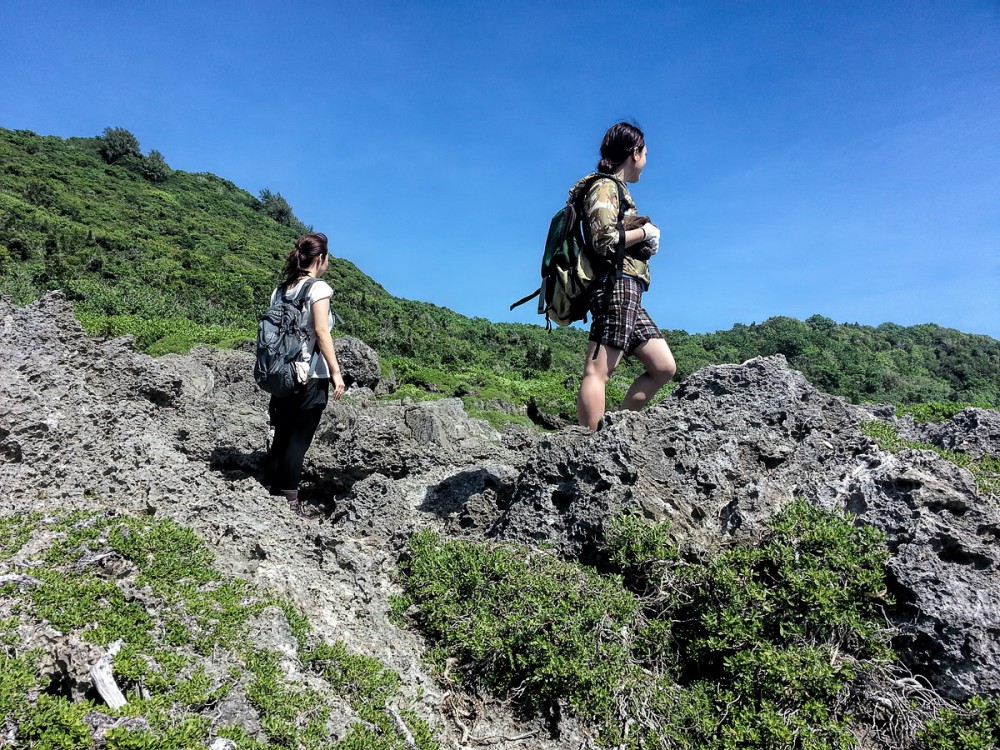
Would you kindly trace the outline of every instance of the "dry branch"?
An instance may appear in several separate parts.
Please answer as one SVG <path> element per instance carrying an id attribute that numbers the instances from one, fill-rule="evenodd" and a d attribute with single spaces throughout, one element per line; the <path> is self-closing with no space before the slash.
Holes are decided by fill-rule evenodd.
<path id="1" fill-rule="evenodd" d="M 90 670 L 90 676 L 97 691 L 109 707 L 116 710 L 125 706 L 127 701 L 117 685 L 112 672 L 113 658 L 123 645 L 123 641 L 119 640 L 110 644 L 107 651 Z"/>

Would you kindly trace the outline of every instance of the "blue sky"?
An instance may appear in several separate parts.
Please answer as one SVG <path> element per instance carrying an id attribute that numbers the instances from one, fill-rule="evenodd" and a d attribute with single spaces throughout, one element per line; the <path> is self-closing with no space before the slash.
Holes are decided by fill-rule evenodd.
<path id="1" fill-rule="evenodd" d="M 470 316 L 538 323 L 531 304 L 508 313 L 508 304 L 536 287 L 540 250 L 549 221 L 572 182 L 593 168 L 605 128 L 622 118 L 636 121 L 646 132 L 650 161 L 632 196 L 664 231 L 645 305 L 660 326 L 702 333 L 784 314 L 802 319 L 818 313 L 842 322 L 934 323 L 1000 338 L 1000 4 L 994 0 L 594 2 L 59 2 L 4 0 L 0 5 L 0 126 L 65 137 L 98 135 L 106 126 L 126 127 L 176 169 L 213 172 L 255 194 L 265 187 L 286 196 L 301 220 L 330 235 L 333 254 L 350 259 L 395 295 L 432 302 Z"/>

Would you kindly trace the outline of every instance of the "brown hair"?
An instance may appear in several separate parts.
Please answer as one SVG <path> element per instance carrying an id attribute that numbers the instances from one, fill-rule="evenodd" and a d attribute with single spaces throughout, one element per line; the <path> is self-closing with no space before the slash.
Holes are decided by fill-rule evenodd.
<path id="1" fill-rule="evenodd" d="M 640 151 L 645 147 L 644 134 L 636 125 L 626 122 L 619 122 L 611 127 L 606 133 L 602 142 L 600 149 L 601 158 L 597 166 L 597 171 L 606 174 L 612 174 L 636 149 Z"/>
<path id="2" fill-rule="evenodd" d="M 302 276 L 308 274 L 308 269 L 317 258 L 322 258 L 328 255 L 328 241 L 326 235 L 321 233 L 311 233 L 298 238 L 294 246 L 288 253 L 282 273 L 283 283 L 287 284 L 295 281 Z"/>

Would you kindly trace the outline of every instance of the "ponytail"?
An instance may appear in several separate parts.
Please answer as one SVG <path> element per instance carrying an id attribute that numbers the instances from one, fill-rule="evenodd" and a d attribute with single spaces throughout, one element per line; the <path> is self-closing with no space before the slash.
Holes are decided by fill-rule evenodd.
<path id="1" fill-rule="evenodd" d="M 605 174 L 612 174 L 620 164 L 613 163 L 608 159 L 602 157 L 597 166 L 595 171 Z"/>
<path id="2" fill-rule="evenodd" d="M 283 283 L 288 284 L 293 283 L 306 274 L 317 258 L 325 257 L 328 253 L 328 239 L 323 233 L 311 233 L 298 238 L 292 249 L 288 252 L 282 273 Z"/>

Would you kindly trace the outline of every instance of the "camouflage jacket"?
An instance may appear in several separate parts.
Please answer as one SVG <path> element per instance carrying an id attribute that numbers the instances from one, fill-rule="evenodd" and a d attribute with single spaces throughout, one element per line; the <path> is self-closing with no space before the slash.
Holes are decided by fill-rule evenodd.
<path id="1" fill-rule="evenodd" d="M 597 256 L 614 263 L 619 239 L 618 225 L 619 201 L 618 187 L 613 179 L 597 179 L 592 182 L 581 203 L 575 204 L 582 207 L 586 236 Z M 649 260 L 642 260 L 630 254 L 631 248 L 626 248 L 623 264 L 623 273 L 641 279 L 646 287 L 650 285 Z M 622 183 L 626 206 L 623 216 L 637 216 L 636 207 L 627 187 Z M 579 198 L 587 180 L 593 178 L 591 174 L 577 182 L 570 191 L 570 197 L 575 201 Z"/>

